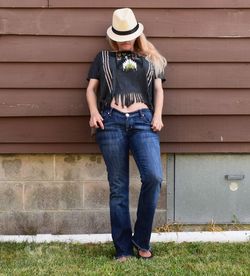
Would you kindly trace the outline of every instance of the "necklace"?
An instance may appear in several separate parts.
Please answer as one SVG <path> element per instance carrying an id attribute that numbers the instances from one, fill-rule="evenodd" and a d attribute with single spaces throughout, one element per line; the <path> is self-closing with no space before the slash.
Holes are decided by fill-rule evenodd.
<path id="1" fill-rule="evenodd" d="M 130 51 L 124 51 L 122 52 L 117 52 L 117 60 L 123 61 L 122 62 L 122 70 L 126 72 L 131 71 L 136 71 L 137 69 L 137 64 L 135 60 L 135 53 L 134 53 Z"/>

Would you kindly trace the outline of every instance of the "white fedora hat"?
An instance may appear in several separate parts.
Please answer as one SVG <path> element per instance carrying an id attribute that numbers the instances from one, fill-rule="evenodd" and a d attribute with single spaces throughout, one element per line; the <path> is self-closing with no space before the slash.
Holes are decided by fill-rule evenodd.
<path id="1" fill-rule="evenodd" d="M 118 9 L 114 11 L 112 21 L 112 26 L 111 26 L 107 29 L 107 33 L 108 37 L 117 42 L 122 42 L 132 40 L 138 37 L 142 34 L 144 28 L 142 24 L 137 22 L 136 18 L 132 10 L 128 8 L 121 8 L 123 9 Z"/>

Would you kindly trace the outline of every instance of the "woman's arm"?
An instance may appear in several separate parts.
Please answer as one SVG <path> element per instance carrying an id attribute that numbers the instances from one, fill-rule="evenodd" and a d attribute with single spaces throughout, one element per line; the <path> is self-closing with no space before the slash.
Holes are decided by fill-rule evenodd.
<path id="1" fill-rule="evenodd" d="M 87 101 L 90 113 L 90 119 L 89 123 L 90 127 L 98 128 L 100 127 L 104 130 L 103 119 L 98 110 L 97 105 L 97 97 L 96 95 L 99 84 L 99 80 L 97 79 L 90 79 L 89 82 L 87 89 L 86 94 Z"/>
<path id="2" fill-rule="evenodd" d="M 162 117 L 162 110 L 163 106 L 164 94 L 162 86 L 162 80 L 159 78 L 158 78 L 154 80 L 154 113 L 152 121 L 152 127 L 151 127 L 153 131 L 160 131 L 164 125 L 163 126 Z"/>

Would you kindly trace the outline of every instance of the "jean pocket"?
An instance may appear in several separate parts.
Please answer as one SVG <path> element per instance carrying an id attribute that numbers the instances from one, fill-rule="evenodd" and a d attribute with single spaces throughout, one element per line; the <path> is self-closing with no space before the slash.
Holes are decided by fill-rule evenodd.
<path id="1" fill-rule="evenodd" d="M 143 111 L 141 115 L 142 120 L 146 123 L 152 124 L 151 123 L 153 116 L 152 112 L 149 110 L 145 111 Z"/>
<path id="2" fill-rule="evenodd" d="M 112 114 L 111 114 L 110 110 L 103 110 L 105 111 L 101 111 L 101 115 L 104 120 L 105 121 L 107 121 L 110 117 L 111 119 Z"/>

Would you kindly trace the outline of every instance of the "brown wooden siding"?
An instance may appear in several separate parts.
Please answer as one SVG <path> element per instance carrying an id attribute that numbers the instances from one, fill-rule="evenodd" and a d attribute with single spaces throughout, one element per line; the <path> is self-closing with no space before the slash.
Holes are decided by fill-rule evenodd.
<path id="1" fill-rule="evenodd" d="M 87 84 L 86 77 L 89 66 L 95 55 L 100 49 L 108 47 L 104 37 L 106 29 L 110 25 L 113 9 L 122 7 L 122 1 L 78 0 L 0 0 L 0 142 L 0 152 L 5 153 L 26 152 L 24 153 L 41 152 L 62 153 L 67 152 L 94 153 L 99 151 L 90 133 L 88 123 L 89 117 L 85 94 Z M 163 112 L 165 126 L 161 132 L 162 152 L 249 152 L 250 148 L 250 45 L 250 2 L 228 0 L 206 1 L 194 0 L 188 1 L 180 0 L 136 1 L 128 0 L 125 5 L 134 8 L 139 21 L 143 22 L 146 34 L 168 60 L 167 81 L 164 85 L 165 97 Z"/>
<path id="2" fill-rule="evenodd" d="M 248 0 L 237 0 L 239 1 L 231 0 L 212 0 L 208 1 L 204 0 L 174 0 L 176 1 L 170 0 L 159 0 L 155 1 L 149 0 L 126 0 L 126 6 L 134 8 L 229 8 L 233 7 L 244 8 L 250 7 L 250 4 Z M 96 7 L 106 8 L 104 7 L 114 8 L 123 7 L 124 5 L 123 1 L 105 0 L 106 1 L 100 0 L 85 1 L 81 0 L 49 0 L 49 7 L 83 7 L 87 8 Z"/>

